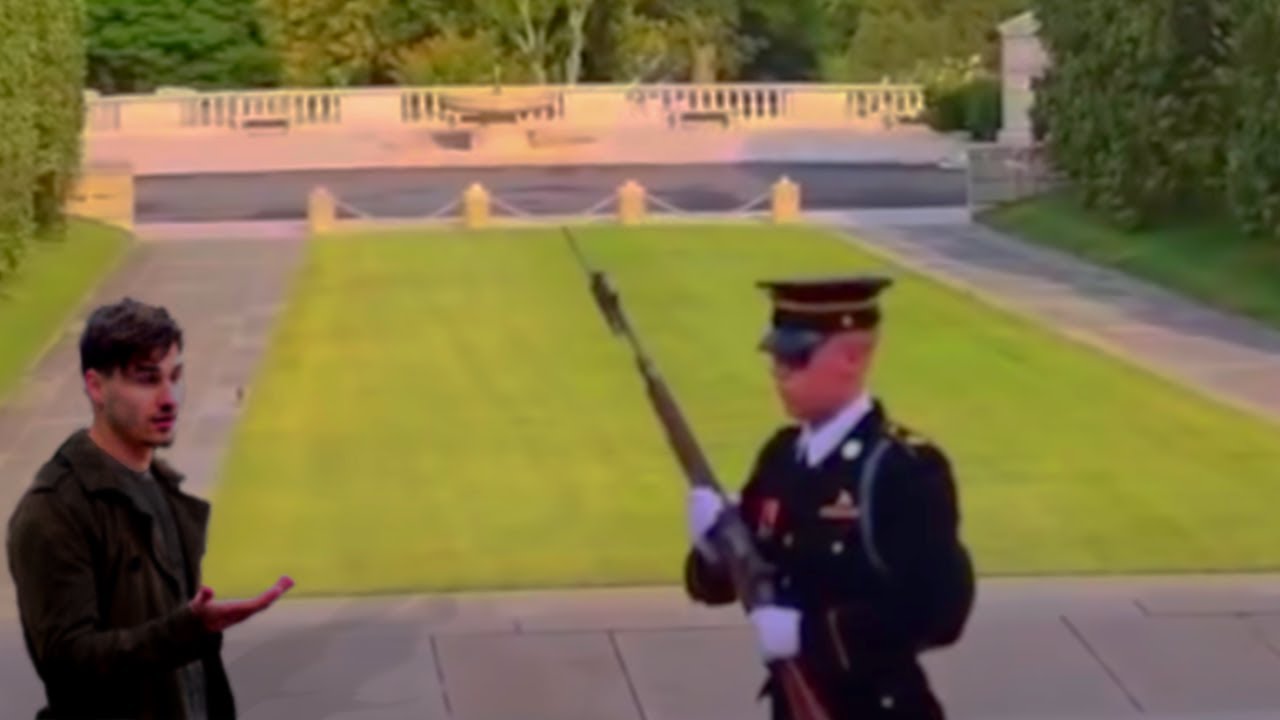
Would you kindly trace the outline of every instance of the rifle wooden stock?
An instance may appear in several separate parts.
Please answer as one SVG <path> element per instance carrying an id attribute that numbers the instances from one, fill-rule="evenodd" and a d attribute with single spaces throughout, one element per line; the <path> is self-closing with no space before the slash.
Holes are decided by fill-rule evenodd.
<path id="1" fill-rule="evenodd" d="M 710 488 L 724 497 L 724 492 L 671 391 L 656 369 L 624 314 L 619 297 L 605 274 L 590 267 L 568 228 L 562 228 L 580 265 L 589 278 L 592 295 L 610 330 L 623 336 L 631 346 L 651 404 L 659 419 L 669 445 L 676 457 L 690 486 Z M 735 507 L 728 505 L 708 534 L 708 539 L 728 568 L 737 596 L 745 611 L 775 602 L 776 590 L 773 580 L 773 570 L 758 553 L 749 529 Z M 797 720 L 829 720 L 829 715 L 798 661 L 774 661 L 768 666 L 785 695 L 788 708 Z"/>

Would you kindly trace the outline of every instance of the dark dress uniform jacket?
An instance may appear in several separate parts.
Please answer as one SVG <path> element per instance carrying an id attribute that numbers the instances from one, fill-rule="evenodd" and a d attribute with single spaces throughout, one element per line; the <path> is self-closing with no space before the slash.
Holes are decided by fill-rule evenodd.
<path id="1" fill-rule="evenodd" d="M 878 401 L 818 466 L 811 468 L 797 454 L 798 427 L 782 428 L 764 444 L 740 500 L 740 511 L 765 559 L 776 567 L 779 604 L 802 610 L 800 663 L 834 720 L 935 720 L 944 716 L 918 660 L 919 653 L 958 641 L 975 601 L 974 571 L 958 533 L 959 515 L 955 484 L 948 460 L 939 448 L 890 423 Z M 726 573 L 691 551 L 685 562 L 685 586 L 691 598 L 713 606 L 736 601 Z M 764 692 L 772 696 L 775 718 L 789 718 L 780 690 L 767 681 Z"/>
<path id="2" fill-rule="evenodd" d="M 209 718 L 225 720 L 236 716 L 232 693 L 220 656 L 223 635 L 208 632 L 187 605 L 200 583 L 200 567 L 210 509 L 208 503 L 178 491 L 181 476 L 160 460 L 150 469 L 170 507 L 182 548 L 179 552 L 159 552 L 165 532 L 149 508 L 153 505 L 129 481 L 128 470 L 108 456 L 81 430 L 71 436 L 42 468 L 16 508 L 8 527 L 8 563 L 15 583 L 27 650 L 46 689 L 47 705 L 36 718 L 154 719 L 179 720 L 185 719 L 183 669 L 203 668 Z"/>

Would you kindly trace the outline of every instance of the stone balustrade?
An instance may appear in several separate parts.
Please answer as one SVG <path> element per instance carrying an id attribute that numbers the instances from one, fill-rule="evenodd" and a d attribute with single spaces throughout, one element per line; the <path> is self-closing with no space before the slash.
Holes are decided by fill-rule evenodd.
<path id="1" fill-rule="evenodd" d="M 915 85 L 871 84 L 742 84 L 601 85 L 484 87 L 385 87 L 199 92 L 181 89 L 163 89 L 153 94 L 106 96 L 88 93 L 86 133 L 97 135 L 152 135 L 161 133 L 289 131 L 318 129 L 345 130 L 366 127 L 390 127 L 443 129 L 501 122 L 523 126 L 670 127 L 705 126 L 748 129 L 774 127 L 883 129 L 917 117 L 924 107 L 923 89 Z"/>

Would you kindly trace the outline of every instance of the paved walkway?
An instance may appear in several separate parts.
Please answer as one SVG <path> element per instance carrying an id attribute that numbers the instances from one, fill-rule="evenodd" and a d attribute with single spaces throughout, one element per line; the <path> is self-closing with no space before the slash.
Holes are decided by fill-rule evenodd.
<path id="1" fill-rule="evenodd" d="M 690 606 L 679 593 L 666 589 L 616 590 L 338 600 L 288 600 L 229 634 L 225 658 L 246 720 L 290 718 L 360 720 L 766 720 L 767 712 L 751 700 L 762 676 L 751 637 L 736 609 L 714 610 Z M 954 649 L 928 656 L 927 667 L 954 720 L 1273 719 L 1280 715 L 1280 578 L 984 581 L 976 614 L 964 641 Z M 16 624 L 0 613 L 0 694 L 13 717 L 26 717 L 39 701 L 39 687 L 25 661 Z"/>
<path id="2" fill-rule="evenodd" d="M 673 589 L 286 601 L 228 636 L 227 657 L 245 718 L 615 720 L 721 720 L 767 717 L 751 699 L 762 675 L 739 611 L 694 608 Z M 1280 576 L 1162 579 L 989 580 L 982 583 L 975 618 L 959 647 L 928 657 L 929 668 L 955 719 L 1114 720 L 1136 718 L 1251 720 L 1280 717 Z M 1244 368 L 1269 381 L 1276 346 L 1270 334 L 1230 322 L 1051 254 L 1028 250 L 955 220 L 954 213 L 902 215 L 858 213 L 831 218 L 916 265 L 975 283 L 1084 332 L 1113 332 L 1142 320 L 1181 344 L 1179 354 L 1155 357 L 1170 368 Z M 296 266 L 300 242 L 268 235 L 258 241 L 170 242 L 143 244 L 93 299 L 94 303 L 128 292 L 170 305 L 188 327 L 192 351 L 190 403 L 176 457 L 203 493 L 236 412 L 235 391 L 249 378 L 281 299 L 282 282 Z M 74 326 L 34 371 L 28 387 L 0 413 L 0 508 L 5 514 L 32 470 L 86 414 L 74 374 Z M 31 717 L 41 692 L 26 661 L 6 576 L 0 584 L 0 695 L 9 716 Z M 1135 328 L 1115 341 L 1145 336 Z M 1213 347 L 1239 363 L 1208 354 Z"/>
<path id="3" fill-rule="evenodd" d="M 1169 378 L 1238 407 L 1280 421 L 1280 332 L 1256 322 L 1209 309 L 1119 272 L 1087 264 L 1064 253 L 1023 243 L 986 227 L 959 221 L 954 211 L 922 211 L 911 219 L 909 210 L 889 214 L 825 213 L 824 218 L 892 259 L 1020 313 L 1027 314 L 1080 341 L 1135 360 Z"/>

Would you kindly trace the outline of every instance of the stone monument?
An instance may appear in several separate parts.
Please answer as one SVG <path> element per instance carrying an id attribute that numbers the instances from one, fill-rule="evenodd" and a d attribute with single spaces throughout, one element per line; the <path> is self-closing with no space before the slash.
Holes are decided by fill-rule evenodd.
<path id="1" fill-rule="evenodd" d="M 1032 130 L 1031 111 L 1034 101 L 1032 82 L 1044 72 L 1049 63 L 1047 54 L 1038 36 L 1039 24 L 1033 12 L 1029 11 L 1009 19 L 999 26 L 1002 40 L 1002 127 L 998 140 L 1001 145 L 1029 146 L 1035 142 Z"/>

